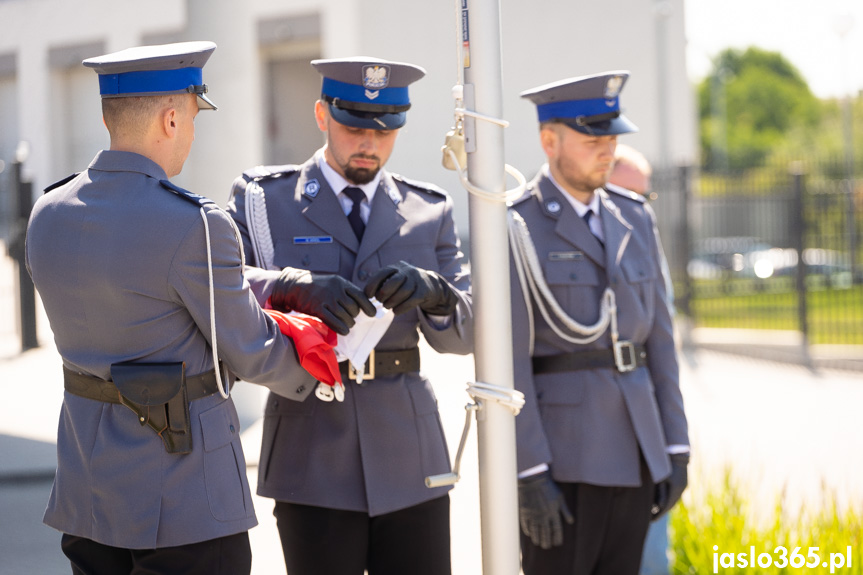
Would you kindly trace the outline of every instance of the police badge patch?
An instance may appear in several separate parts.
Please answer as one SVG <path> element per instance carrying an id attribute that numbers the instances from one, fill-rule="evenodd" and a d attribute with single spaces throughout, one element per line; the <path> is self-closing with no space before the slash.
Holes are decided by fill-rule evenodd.
<path id="1" fill-rule="evenodd" d="M 386 88 L 389 82 L 389 66 L 371 65 L 363 66 L 363 85 L 365 89 L 365 96 L 370 100 L 375 100 L 379 95 L 381 89 Z"/>
<path id="2" fill-rule="evenodd" d="M 621 90 L 623 83 L 625 77 L 617 75 L 609 78 L 606 84 L 604 95 L 606 99 L 613 99 L 617 98 Z"/>
<path id="3" fill-rule="evenodd" d="M 379 90 L 387 87 L 389 80 L 389 66 L 373 65 L 363 66 L 363 86 L 368 89 Z"/>
<path id="4" fill-rule="evenodd" d="M 305 184 L 304 189 L 304 195 L 314 199 L 318 193 L 320 189 L 320 184 L 316 179 L 312 179 Z"/>

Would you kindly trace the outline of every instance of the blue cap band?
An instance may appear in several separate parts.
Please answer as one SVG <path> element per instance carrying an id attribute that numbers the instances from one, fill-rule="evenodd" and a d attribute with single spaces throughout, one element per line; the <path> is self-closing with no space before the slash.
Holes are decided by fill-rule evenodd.
<path id="1" fill-rule="evenodd" d="M 189 67 L 180 69 L 168 70 L 140 71 L 128 72 L 117 74 L 99 74 L 100 95 L 142 94 L 153 93 L 176 93 L 184 91 L 190 86 L 197 86 L 202 85 L 202 67 Z"/>
<path id="2" fill-rule="evenodd" d="M 391 106 L 408 106 L 410 103 L 407 87 L 389 87 L 376 90 L 371 90 L 359 85 L 351 84 L 342 82 L 324 77 L 322 85 L 322 93 L 332 98 L 337 98 L 351 102 L 377 104 Z M 379 95 L 373 99 L 366 95 L 367 91 L 374 92 Z"/>
<path id="3" fill-rule="evenodd" d="M 536 106 L 540 122 L 544 122 L 559 119 L 576 118 L 582 116 L 586 117 L 600 115 L 619 111 L 619 98 L 608 99 L 599 98 L 597 99 L 575 100 L 557 102 L 553 102 Z"/>

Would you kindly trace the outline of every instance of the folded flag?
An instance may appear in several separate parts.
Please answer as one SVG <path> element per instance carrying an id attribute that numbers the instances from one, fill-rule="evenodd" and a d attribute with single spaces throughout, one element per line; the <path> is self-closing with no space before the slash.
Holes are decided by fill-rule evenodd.
<path id="1" fill-rule="evenodd" d="M 274 319 L 280 328 L 281 333 L 292 339 L 300 360 L 301 366 L 319 381 L 331 386 L 342 383 L 341 376 L 334 348 L 337 343 L 337 333 L 331 330 L 319 319 L 309 315 L 293 313 L 287 314 L 271 309 L 263 310 Z"/>

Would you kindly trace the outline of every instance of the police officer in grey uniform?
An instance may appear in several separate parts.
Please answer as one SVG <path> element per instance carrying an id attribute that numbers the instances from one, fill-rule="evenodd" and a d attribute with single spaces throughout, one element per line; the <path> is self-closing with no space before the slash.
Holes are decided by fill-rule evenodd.
<path id="1" fill-rule="evenodd" d="M 510 208 L 510 229 L 513 239 L 513 316 L 515 383 L 526 396 L 526 405 L 516 420 L 523 565 L 524 574 L 636 574 L 649 521 L 667 511 L 679 498 L 686 485 L 689 441 L 681 394 L 671 318 L 661 266 L 662 254 L 653 213 L 642 196 L 621 188 L 606 187 L 618 135 L 638 129 L 620 111 L 619 94 L 629 74 L 621 71 L 568 79 L 521 93 L 538 107 L 541 146 L 549 159 L 529 186 L 528 193 Z"/>
<path id="2" fill-rule="evenodd" d="M 462 269 L 460 244 L 452 216 L 453 201 L 445 192 L 429 184 L 416 182 L 383 169 L 410 106 L 407 86 L 422 77 L 425 71 L 414 65 L 369 58 L 314 60 L 311 65 L 323 76 L 321 99 L 314 104 L 317 123 L 328 143 L 303 165 L 266 166 L 249 170 L 235 181 L 228 209 L 241 230 L 248 263 L 261 269 L 248 272 L 257 291 L 277 309 L 294 310 L 320 317 L 331 329 L 346 335 L 360 312 L 374 315 L 373 297 L 396 315 L 368 361 L 362 385 L 349 380 L 347 361 L 342 364 L 342 376 L 347 386 L 344 402 L 324 402 L 313 396 L 301 403 L 286 401 L 280 392 L 271 393 L 266 405 L 257 494 L 276 499 L 274 510 L 290 575 L 387 575 L 450 574 L 449 511 L 448 487 L 426 488 L 424 477 L 451 470 L 432 385 L 421 373 L 417 345 L 420 331 L 436 351 L 461 354 L 472 352 L 472 323 L 468 273 Z"/>
<path id="3" fill-rule="evenodd" d="M 232 220 L 211 201 L 176 187 L 168 180 L 180 172 L 194 138 L 194 119 L 200 109 L 216 109 L 207 96 L 201 70 L 216 46 L 210 42 L 192 42 L 130 49 L 83 61 L 98 73 L 105 125 L 110 133 L 111 149 L 99 152 L 86 170 L 52 186 L 36 203 L 27 229 L 26 264 L 43 301 L 63 364 L 65 390 L 58 432 L 58 467 L 44 522 L 62 532 L 62 547 L 76 574 L 249 574 L 252 560 L 247 530 L 257 524 L 247 480 L 237 412 L 229 395 L 233 375 L 265 385 L 286 397 L 301 400 L 313 390 L 312 379 L 299 365 L 293 345 L 258 305 L 243 275 L 242 247 Z"/>

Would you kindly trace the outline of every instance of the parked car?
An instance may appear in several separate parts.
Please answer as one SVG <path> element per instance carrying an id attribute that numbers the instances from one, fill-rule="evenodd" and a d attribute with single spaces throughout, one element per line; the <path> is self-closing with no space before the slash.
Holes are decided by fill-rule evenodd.
<path id="1" fill-rule="evenodd" d="M 717 279 L 725 277 L 744 277 L 766 279 L 771 277 L 794 274 L 797 268 L 798 254 L 796 249 L 775 247 L 754 237 L 709 237 L 698 242 L 693 257 L 686 266 L 689 276 L 694 279 Z M 832 285 L 842 285 L 851 282 L 851 266 L 848 254 L 835 250 L 820 248 L 806 248 L 803 252 L 803 260 L 807 265 L 807 275 L 819 275 L 828 276 Z"/>
<path id="2" fill-rule="evenodd" d="M 759 277 L 763 278 L 772 276 L 777 268 L 787 265 L 788 257 L 781 248 L 776 248 L 754 237 L 731 236 L 733 237 L 716 237 L 706 238 L 697 242 L 693 257 L 688 264 L 687 271 L 692 279 L 716 279 L 729 276 L 740 277 Z"/>

